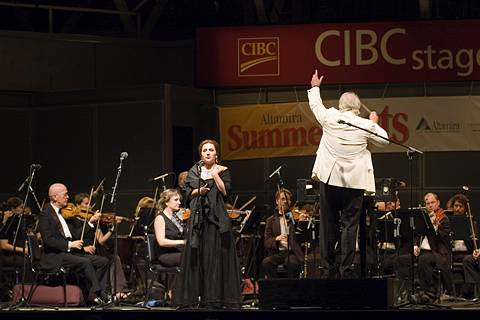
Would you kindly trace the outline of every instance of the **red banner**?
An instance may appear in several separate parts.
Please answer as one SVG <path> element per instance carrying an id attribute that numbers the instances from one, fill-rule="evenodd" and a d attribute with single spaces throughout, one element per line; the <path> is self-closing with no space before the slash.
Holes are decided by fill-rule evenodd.
<path id="1" fill-rule="evenodd" d="M 366 83 L 480 80 L 480 42 L 475 40 L 480 32 L 480 21 L 436 21 L 432 22 L 404 22 L 345 24 L 303 25 L 256 27 L 204 28 L 197 29 L 196 45 L 197 69 L 196 79 L 198 87 L 258 86 L 276 86 L 309 85 L 310 77 L 316 67 L 325 76 L 324 83 Z"/>

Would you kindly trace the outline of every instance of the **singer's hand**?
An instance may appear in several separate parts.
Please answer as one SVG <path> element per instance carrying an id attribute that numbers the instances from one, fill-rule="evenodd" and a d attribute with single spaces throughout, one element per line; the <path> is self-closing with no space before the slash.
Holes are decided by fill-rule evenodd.
<path id="1" fill-rule="evenodd" d="M 369 119 L 375 123 L 378 123 L 379 119 L 379 117 L 375 111 L 371 112 L 369 115 Z"/>
<path id="2" fill-rule="evenodd" d="M 288 236 L 285 234 L 281 234 L 279 235 L 274 239 L 277 241 L 286 241 L 288 240 Z"/>
<path id="3" fill-rule="evenodd" d="M 212 169 L 211 173 L 213 174 L 211 175 L 219 175 L 228 168 L 226 167 L 221 165 L 215 164 Z"/>
<path id="4" fill-rule="evenodd" d="M 209 190 L 210 192 L 210 188 L 206 186 L 202 186 L 204 187 L 200 187 L 200 189 L 197 188 L 192 191 L 192 196 L 198 196 L 200 190 L 200 195 L 202 195 L 202 196 L 208 192 Z"/>
<path id="5" fill-rule="evenodd" d="M 317 86 L 318 88 L 321 84 L 323 79 L 323 74 L 319 79 L 318 74 L 318 70 L 316 69 L 314 74 L 312 76 L 311 82 L 311 86 L 313 87 Z"/>

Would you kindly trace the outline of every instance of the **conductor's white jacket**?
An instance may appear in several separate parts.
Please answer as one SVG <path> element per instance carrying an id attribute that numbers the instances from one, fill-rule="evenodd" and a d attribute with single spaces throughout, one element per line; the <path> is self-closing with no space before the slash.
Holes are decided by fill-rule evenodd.
<path id="1" fill-rule="evenodd" d="M 335 108 L 326 108 L 323 104 L 320 94 L 320 87 L 313 87 L 307 91 L 308 93 L 309 104 L 312 111 L 323 130 L 322 137 L 316 154 L 316 158 L 312 172 L 312 178 L 321 181 L 326 184 L 334 186 L 358 189 L 362 189 L 368 192 L 375 192 L 375 181 L 371 154 L 367 147 L 368 142 L 381 146 L 387 145 L 388 141 L 359 129 L 343 124 L 339 124 L 338 121 L 342 120 L 371 131 L 383 137 L 387 138 L 388 136 L 385 130 L 371 120 L 362 118 L 349 111 L 341 111 Z"/>

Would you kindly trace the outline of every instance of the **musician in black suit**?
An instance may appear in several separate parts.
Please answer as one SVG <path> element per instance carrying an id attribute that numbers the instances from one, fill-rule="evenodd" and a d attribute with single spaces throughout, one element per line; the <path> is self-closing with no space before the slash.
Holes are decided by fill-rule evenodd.
<path id="1" fill-rule="evenodd" d="M 295 238 L 295 231 L 290 210 L 293 194 L 287 189 L 281 189 L 276 192 L 275 198 L 278 212 L 269 217 L 266 222 L 266 226 L 264 234 L 264 245 L 268 255 L 262 260 L 262 266 L 268 278 L 279 278 L 277 267 L 280 265 L 285 265 L 288 273 L 288 278 L 298 278 L 301 270 L 303 258 L 302 250 Z"/>
<path id="2" fill-rule="evenodd" d="M 68 201 L 68 191 L 65 185 L 59 183 L 55 183 L 49 187 L 49 193 L 50 203 L 46 205 L 40 216 L 39 226 L 43 242 L 44 254 L 41 261 L 42 266 L 49 271 L 53 271 L 58 270 L 61 266 L 72 269 L 81 274 L 86 278 L 88 295 L 87 299 L 90 303 L 99 304 L 103 303 L 102 296 L 104 292 L 106 284 L 108 266 L 109 262 L 106 257 L 99 256 L 88 253 L 83 249 L 83 240 L 73 238 L 72 233 L 60 211 L 60 209 L 66 206 Z"/>

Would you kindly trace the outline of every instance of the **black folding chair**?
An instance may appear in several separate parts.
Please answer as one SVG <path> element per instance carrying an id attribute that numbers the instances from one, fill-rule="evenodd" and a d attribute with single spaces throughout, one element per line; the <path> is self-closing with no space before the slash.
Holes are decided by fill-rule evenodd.
<path id="1" fill-rule="evenodd" d="M 158 255 L 155 246 L 156 241 L 155 234 L 146 234 L 146 262 L 148 266 L 148 272 L 146 275 L 147 281 L 148 282 L 149 272 L 150 273 L 158 277 L 158 276 L 165 275 L 165 280 L 164 287 L 165 285 L 164 298 L 164 306 L 168 299 L 169 285 L 168 274 L 176 274 L 180 272 L 180 267 L 167 267 L 162 265 L 158 260 Z M 152 277 L 149 283 L 145 299 L 146 304 L 149 300 L 151 294 L 153 283 L 154 278 Z"/>

